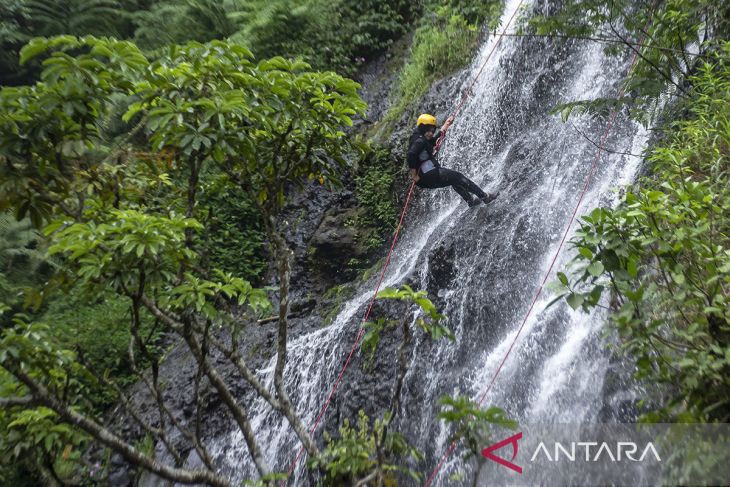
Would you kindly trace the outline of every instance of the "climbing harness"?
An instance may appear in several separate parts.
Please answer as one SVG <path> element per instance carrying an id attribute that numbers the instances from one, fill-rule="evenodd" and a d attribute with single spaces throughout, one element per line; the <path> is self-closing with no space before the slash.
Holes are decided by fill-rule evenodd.
<path id="1" fill-rule="evenodd" d="M 358 332 L 343 366 L 330 391 L 321 409 L 310 428 L 310 434 L 314 434 L 333 397 L 339 386 L 365 330 L 364 325 L 369 317 L 375 300 L 391 258 L 406 213 L 408 208 L 413 190 L 415 186 L 415 181 L 413 181 L 408 192 L 402 213 L 397 227 L 393 237 L 392 243 L 378 282 L 360 326 Z M 451 116 L 456 117 L 472 93 L 472 89 L 484 70 L 489 60 L 502 40 L 504 35 L 521 7 L 524 0 L 520 0 L 520 2 L 509 20 L 502 33 L 496 41 L 487 56 L 479 71 L 462 95 L 461 100 Z M 286 479 L 280 485 L 284 486 L 292 475 L 300 458 L 305 451 L 302 445 L 290 465 Z M 445 135 L 445 131 L 440 136 L 434 147 L 434 153 L 438 151 Z"/>

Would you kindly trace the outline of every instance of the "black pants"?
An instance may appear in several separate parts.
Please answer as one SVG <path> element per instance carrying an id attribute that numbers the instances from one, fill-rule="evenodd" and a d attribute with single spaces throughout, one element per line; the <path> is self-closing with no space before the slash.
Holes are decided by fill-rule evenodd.
<path id="1" fill-rule="evenodd" d="M 422 188 L 434 189 L 450 186 L 467 202 L 471 201 L 471 193 L 475 194 L 477 197 L 482 198 L 487 195 L 476 184 L 459 172 L 445 168 L 438 167 L 422 175 L 416 185 Z"/>

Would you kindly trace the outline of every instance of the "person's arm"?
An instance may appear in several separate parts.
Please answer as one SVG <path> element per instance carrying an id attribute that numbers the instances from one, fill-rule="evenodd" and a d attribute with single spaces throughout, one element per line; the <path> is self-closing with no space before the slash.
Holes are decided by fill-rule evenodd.
<path id="1" fill-rule="evenodd" d="M 445 133 L 450 127 L 453 123 L 454 120 L 454 116 L 449 116 L 441 128 L 439 132 L 439 135 Z"/>
<path id="2" fill-rule="evenodd" d="M 410 171 L 411 176 L 416 183 L 420 178 L 418 173 L 421 163 L 418 156 L 424 149 L 424 145 L 425 143 L 423 138 L 418 138 L 409 148 L 407 155 L 407 160 Z"/>
<path id="3" fill-rule="evenodd" d="M 433 139 L 435 140 L 439 140 L 446 132 L 452 124 L 454 120 L 454 116 L 450 116 L 441 127 L 436 129 Z"/>

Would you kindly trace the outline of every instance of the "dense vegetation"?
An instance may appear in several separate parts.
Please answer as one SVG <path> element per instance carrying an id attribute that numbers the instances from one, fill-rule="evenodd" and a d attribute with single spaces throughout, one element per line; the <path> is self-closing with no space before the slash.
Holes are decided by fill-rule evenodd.
<path id="1" fill-rule="evenodd" d="M 246 406 L 237 402 L 209 359 L 216 349 L 274 410 L 280 411 L 292 425 L 326 484 L 367 481 L 386 484 L 419 473 L 411 468 L 421 455 L 390 427 L 408 364 L 402 357 L 389 411 L 376 418 L 359 417 L 357 428 L 345 423 L 320 451 L 292 409 L 283 382 L 286 348 L 290 253 L 276 219 L 291 189 L 315 180 L 332 189 L 349 183 L 362 210 L 355 221 L 366 248 L 377 250 L 396 218 L 398 171 L 389 148 L 355 142 L 344 133 L 364 109 L 353 82 L 345 78 L 407 33 L 413 32 L 380 134 L 387 133 L 398 119 L 412 113 L 433 81 L 462 67 L 501 12 L 503 1 L 249 0 L 9 0 L 0 4 L 0 85 L 0 275 L 0 484 L 24 485 L 104 482 L 105 465 L 94 465 L 82 454 L 93 440 L 122 453 L 139 466 L 178 481 L 228 485 L 213 466 L 199 431 L 180 429 L 206 465 L 199 471 L 153 464 L 152 440 L 179 456 L 163 428 L 141 423 L 147 437 L 138 441 L 103 435 L 103 414 L 112 403 L 130 408 L 124 388 L 139 379 L 165 412 L 159 372 L 170 336 L 187 346 L 199 365 L 191 400 L 200 416 L 199 382 L 207 376 L 242 431 L 262 478 L 273 478 L 246 420 Z M 638 51 L 639 63 L 627 80 L 627 95 L 619 99 L 579 100 L 554 108 L 565 117 L 578 113 L 604 117 L 613 109 L 623 109 L 645 124 L 653 123 L 662 95 L 673 93 L 668 109 L 678 121 L 663 127 L 664 137 L 646 156 L 654 173 L 630 188 L 618 209 L 600 208 L 584 218 L 574 244 L 578 251 L 575 269 L 559 276 L 570 306 L 587 309 L 605 304 L 608 291 L 617 346 L 636 362 L 639 379 L 666 386 L 646 407 L 646 420 L 728 420 L 730 252 L 728 248 L 728 115 L 730 108 L 730 45 L 718 41 L 728 32 L 728 2 L 673 0 L 649 6 L 570 0 L 558 13 L 529 20 L 524 33 L 599 39 L 615 52 Z M 260 385 L 234 347 L 216 339 L 221 329 L 232 335 L 234 344 L 246 334 L 242 323 L 271 306 L 261 286 L 266 271 L 276 276 L 280 301 L 274 392 Z M 454 437 L 472 450 L 485 443 L 491 423 L 513 426 L 499 409 L 481 410 L 465 397 L 443 399 L 442 419 L 453 424 Z M 405 288 L 380 294 L 421 310 L 420 329 L 436 340 L 450 335 L 424 294 Z M 381 334 L 401 330 L 403 358 L 411 342 L 407 324 L 379 319 L 369 325 L 363 348 L 375 354 Z M 650 25 L 643 46 L 634 45 L 645 25 Z M 352 172 L 351 182 L 340 181 L 345 167 Z M 33 38 L 69 34 L 47 40 Z"/>
<path id="2" fill-rule="evenodd" d="M 725 43 L 720 51 L 703 63 L 697 74 L 691 78 L 692 93 L 681 105 L 688 110 L 687 119 L 672 123 L 668 139 L 652 148 L 648 155 L 652 176 L 644 178 L 628 191 L 617 209 L 601 208 L 582 218 L 581 229 L 573 243 L 578 249 L 576 281 L 567 299 L 571 306 L 589 308 L 596 306 L 603 291 L 610 289 L 616 310 L 610 317 L 619 338 L 617 346 L 635 360 L 639 379 L 665 386 L 660 390 L 666 397 L 649 397 L 645 408 L 647 420 L 726 421 L 730 418 L 730 206 L 730 183 L 727 160 L 730 143 L 730 44 Z M 567 277 L 560 276 L 564 284 L 569 285 Z"/>
<path id="3" fill-rule="evenodd" d="M 121 351 L 113 349 L 115 302 L 123 302 L 127 325 L 121 337 L 131 343 L 127 366 L 160 402 L 158 331 L 179 335 L 199 361 L 200 373 L 217 386 L 244 430 L 261 476 L 268 473 L 242 409 L 208 358 L 212 331 L 226 325 L 238 337 L 240 322 L 230 323 L 230 304 L 247 305 L 255 312 L 268 306 L 264 294 L 239 277 L 215 266 L 215 241 L 206 237 L 219 220 L 211 219 L 205 190 L 213 183 L 221 194 L 239 191 L 257 208 L 279 273 L 280 323 L 279 376 L 284 366 L 290 253 L 278 229 L 277 215 L 285 201 L 285 186 L 304 183 L 313 175 L 332 184 L 338 183 L 350 145 L 341 131 L 364 106 L 355 91 L 355 83 L 331 73 L 310 72 L 307 64 L 277 58 L 256 63 L 247 48 L 222 42 L 171 48 L 163 58 L 151 62 L 130 42 L 66 36 L 31 42 L 22 52 L 23 60 L 48 55 L 40 84 L 1 90 L 3 161 L 2 205 L 43 230 L 49 254 L 61 267 L 42 291 L 63 290 L 94 306 L 97 299 L 108 319 L 89 323 L 97 336 L 104 329 L 106 351 L 112 359 Z M 23 458 L 50 478 L 61 474 L 67 451 L 85 440 L 63 420 L 73 423 L 105 445 L 169 478 L 226 485 L 225 479 L 210 471 L 188 472 L 171 466 L 157 467 L 151 457 L 96 422 L 106 393 L 123 400 L 123 377 L 108 375 L 115 365 L 83 348 L 83 339 L 69 347 L 62 333 L 43 324 L 50 316 L 61 331 L 69 313 L 77 320 L 94 316 L 90 307 L 82 317 L 65 307 L 51 306 L 49 317 L 29 316 L 3 304 L 10 325 L 2 335 L 3 396 L 2 429 L 14 433 L 3 437 L 4 458 Z M 266 395 L 276 409 L 292 411 L 280 379 L 276 398 Z M 197 432 L 185 431 L 206 462 L 211 462 Z M 178 455 L 163 432 L 143 423 L 142 427 Z M 219 348 L 247 372 L 236 351 L 217 341 Z M 107 128 L 129 123 L 126 133 L 114 138 Z M 116 110 L 120 97 L 129 100 L 127 112 Z M 73 329 L 83 336 L 84 327 L 73 322 Z M 48 423 L 30 419 L 41 413 Z M 139 374 L 150 366 L 151 378 Z"/>
<path id="4" fill-rule="evenodd" d="M 206 377 L 220 394 L 244 435 L 261 478 L 273 479 L 247 422 L 245 406 L 237 402 L 210 359 L 211 348 L 226 357 L 264 399 L 288 418 L 314 461 L 310 467 L 331 473 L 354 459 L 346 443 L 353 440 L 347 425 L 321 454 L 292 409 L 282 379 L 285 365 L 290 254 L 275 218 L 287 200 L 287 188 L 316 180 L 328 187 L 339 187 L 346 158 L 356 162 L 351 185 L 363 210 L 357 220 L 366 248 L 377 249 L 394 222 L 396 200 L 392 193 L 397 171 L 390 151 L 367 143 L 354 147 L 342 131 L 363 109 L 353 83 L 321 68 L 349 74 L 405 33 L 422 13 L 423 4 L 408 2 L 364 2 L 158 1 L 75 0 L 63 3 L 22 0 L 2 4 L 3 84 L 0 119 L 2 176 L 2 310 L 0 448 L 4 453 L 0 481 L 16 485 L 94 483 L 108 475 L 107 465 L 83 454 L 91 441 L 123 454 L 130 462 L 172 480 L 227 485 L 227 480 L 215 471 L 199 430 L 182 427 L 167 413 L 160 367 L 169 343 L 184 342 L 199 366 L 191 400 L 201 415 L 200 381 Z M 277 275 L 280 303 L 275 390 L 269 393 L 250 372 L 238 351 L 215 338 L 225 329 L 238 341 L 246 320 L 270 306 L 263 292 L 255 287 L 267 269 Z M 347 474 L 353 481 L 366 476 L 391 481 L 396 471 L 419 475 L 398 465 L 405 457 L 418 458 L 420 454 L 388 427 L 393 411 L 376 420 L 356 441 L 372 458 Z M 154 463 L 153 441 L 163 445 L 173 458 L 181 456 L 165 430 L 138 418 L 124 388 L 134 382 L 148 390 L 160 409 L 162 424 L 173 424 L 202 458 L 206 469 L 192 470 Z M 458 53 L 444 58 L 439 50 L 413 57 L 415 63 L 431 63 L 427 81 L 468 61 L 486 10 L 469 2 L 444 2 L 433 16 L 458 26 L 469 22 L 467 41 Z M 103 425 L 103 412 L 114 403 L 123 406 L 146 435 L 142 438 L 121 438 Z M 421 320 L 419 325 L 436 339 L 446 334 L 427 298 L 410 290 L 389 297 L 414 301 L 434 321 Z M 59 34 L 111 36 L 133 42 L 94 37 L 34 38 Z M 311 64 L 279 58 L 254 61 L 276 55 L 305 59 Z M 499 413 L 475 421 L 499 420 Z M 393 409 L 401 389 L 395 388 Z"/>
<path id="5" fill-rule="evenodd" d="M 0 84 L 26 83 L 35 71 L 18 65 L 17 54 L 22 46 L 33 37 L 63 34 L 86 35 L 106 35 L 133 40 L 144 52 L 153 53 L 170 44 L 228 38 L 249 47 L 258 58 L 282 55 L 289 57 L 303 57 L 316 69 L 332 69 L 344 74 L 352 74 L 365 60 L 378 53 L 406 32 L 409 24 L 419 12 L 420 3 L 400 0 L 391 2 L 342 0 L 269 1 L 257 0 L 71 0 L 64 2 L 45 0 L 14 0 L 0 5 L 3 56 L 0 60 Z"/>
<path id="6" fill-rule="evenodd" d="M 657 124 L 659 102 L 666 93 L 672 94 L 662 116 L 670 114 L 677 119 L 658 126 L 663 136 L 645 155 L 652 174 L 629 187 L 617 208 L 598 208 L 581 219 L 581 228 L 572 242 L 578 253 L 572 268 L 559 275 L 558 287 L 573 308 L 589 309 L 609 303 L 612 342 L 636 364 L 636 376 L 643 383 L 661 388 L 642 400 L 643 418 L 648 421 L 727 421 L 730 417 L 730 308 L 727 301 L 730 288 L 730 187 L 728 177 L 730 94 L 730 44 L 723 41 L 729 31 L 728 3 L 697 0 L 674 0 L 650 6 L 618 1 L 609 9 L 601 2 L 571 1 L 556 15 L 531 19 L 532 32 L 603 40 L 615 51 L 617 45 L 627 45 L 637 56 L 636 66 L 626 79 L 626 96 L 613 99 L 579 100 L 554 108 L 566 118 L 575 112 L 605 117 L 613 110 L 627 109 L 630 115 L 645 125 Z"/>

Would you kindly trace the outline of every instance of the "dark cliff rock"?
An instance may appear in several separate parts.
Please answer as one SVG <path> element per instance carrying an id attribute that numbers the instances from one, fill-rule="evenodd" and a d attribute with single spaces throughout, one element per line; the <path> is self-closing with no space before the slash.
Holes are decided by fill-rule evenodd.
<path id="1" fill-rule="evenodd" d="M 311 251 L 310 260 L 313 264 L 311 268 L 327 281 L 338 283 L 353 277 L 352 272 L 348 272 L 348 265 L 351 259 L 361 259 L 369 253 L 359 237 L 359 230 L 354 224 L 357 218 L 364 210 L 355 206 L 348 207 L 334 207 L 327 210 L 310 241 Z"/>

